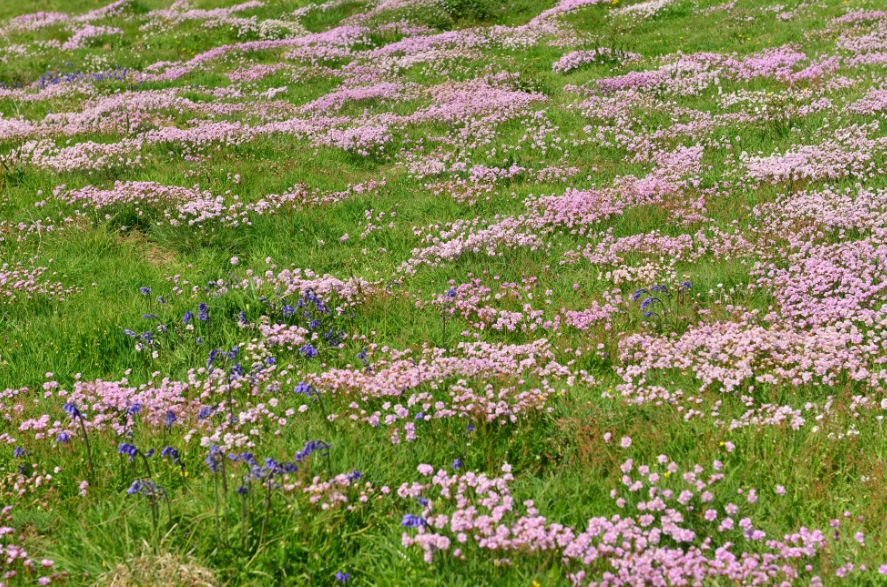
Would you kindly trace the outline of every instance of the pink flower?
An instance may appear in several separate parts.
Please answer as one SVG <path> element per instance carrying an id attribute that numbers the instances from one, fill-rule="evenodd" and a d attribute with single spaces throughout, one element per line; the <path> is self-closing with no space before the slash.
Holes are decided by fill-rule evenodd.
<path id="1" fill-rule="evenodd" d="M 230 259 L 230 263 L 233 265 L 237 265 L 239 262 L 239 258 L 235 256 Z"/>
<path id="2" fill-rule="evenodd" d="M 776 485 L 775 492 L 776 490 L 777 495 L 781 496 L 785 495 L 786 491 L 785 487 L 781 485 Z"/>
<path id="3" fill-rule="evenodd" d="M 434 469 L 431 465 L 425 464 L 420 464 L 417 468 L 418 472 L 423 475 L 427 476 L 433 474 Z"/>
<path id="4" fill-rule="evenodd" d="M 622 448 L 626 449 L 630 447 L 632 443 L 632 439 L 631 438 L 626 436 L 621 438 L 620 445 Z"/>

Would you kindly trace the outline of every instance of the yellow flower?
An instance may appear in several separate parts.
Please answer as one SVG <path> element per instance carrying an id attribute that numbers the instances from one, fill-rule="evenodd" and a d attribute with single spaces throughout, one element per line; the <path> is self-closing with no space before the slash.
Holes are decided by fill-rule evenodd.
<path id="1" fill-rule="evenodd" d="M 532 586 L 535 587 L 541 587 L 541 584 L 537 581 L 534 580 L 532 583 Z"/>

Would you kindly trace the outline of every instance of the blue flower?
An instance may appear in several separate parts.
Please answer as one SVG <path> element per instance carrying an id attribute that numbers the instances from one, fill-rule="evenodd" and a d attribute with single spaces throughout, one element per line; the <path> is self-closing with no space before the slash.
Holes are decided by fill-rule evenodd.
<path id="1" fill-rule="evenodd" d="M 170 428 L 177 419 L 177 418 L 173 411 L 168 411 L 166 415 L 164 416 L 163 420 L 167 428 Z"/>
<path id="2" fill-rule="evenodd" d="M 238 362 L 230 368 L 229 373 L 232 380 L 238 377 L 242 377 L 244 375 L 244 371 L 242 367 L 241 363 Z"/>
<path id="3" fill-rule="evenodd" d="M 151 294 L 151 290 L 152 291 L 149 287 L 144 287 L 144 286 L 139 289 L 141 294 L 146 296 Z"/>
<path id="4" fill-rule="evenodd" d="M 223 454 L 220 448 L 216 445 L 211 445 L 207 456 L 205 462 L 208 466 L 211 472 L 217 472 L 223 459 Z"/>
<path id="5" fill-rule="evenodd" d="M 238 495 L 244 495 L 248 494 L 248 490 L 247 486 L 243 485 L 240 485 L 237 490 Z"/>
<path id="6" fill-rule="evenodd" d="M 306 343 L 304 346 L 299 349 L 299 353 L 303 356 L 309 359 L 316 357 L 318 353 L 317 349 L 310 343 Z"/>
<path id="7" fill-rule="evenodd" d="M 184 324 L 188 324 L 194 317 L 194 316 L 193 312 L 189 311 L 187 311 L 184 316 L 183 318 L 183 322 Z"/>
<path id="8" fill-rule="evenodd" d="M 352 471 L 352 472 L 347 475 L 348 480 L 350 481 L 354 481 L 359 480 L 362 476 L 362 475 L 359 471 L 355 470 Z"/>
<path id="9" fill-rule="evenodd" d="M 124 329 L 123 331 L 126 336 L 133 338 L 137 338 L 138 334 L 133 331 L 128 329 Z"/>
<path id="10" fill-rule="evenodd" d="M 265 364 L 270 366 L 276 364 L 276 359 L 272 356 L 270 356 L 265 359 Z"/>
<path id="11" fill-rule="evenodd" d="M 175 448 L 171 446 L 167 446 L 162 449 L 160 454 L 161 458 L 168 458 L 172 459 L 174 463 L 179 464 L 181 463 L 179 451 Z"/>
<path id="12" fill-rule="evenodd" d="M 208 313 L 208 308 L 205 302 L 201 302 L 198 307 L 198 312 L 197 316 L 198 320 L 203 321 L 208 321 L 209 318 Z"/>
<path id="13" fill-rule="evenodd" d="M 417 498 L 417 502 L 420 506 L 424 508 L 425 507 L 429 504 L 429 500 L 426 498 L 421 496 Z"/>
<path id="14" fill-rule="evenodd" d="M 57 442 L 66 444 L 70 443 L 70 438 L 68 433 L 66 432 L 61 432 L 57 435 L 56 440 Z"/>
<path id="15" fill-rule="evenodd" d="M 401 525 L 404 527 L 420 527 L 426 525 L 426 520 L 420 516 L 416 516 L 412 514 L 404 514 Z"/>
<path id="16" fill-rule="evenodd" d="M 141 412 L 141 406 L 140 402 L 136 402 L 127 407 L 126 412 L 128 415 L 132 416 L 136 414 Z"/>
<path id="17" fill-rule="evenodd" d="M 420 411 L 415 417 L 415 420 L 418 421 L 423 420 L 425 417 L 425 413 Z"/>
<path id="18" fill-rule="evenodd" d="M 214 408 L 212 407 L 208 407 L 204 406 L 199 410 L 198 415 L 198 420 L 203 420 L 210 417 L 212 415 Z"/>
<path id="19" fill-rule="evenodd" d="M 293 306 L 285 304 L 282 308 L 282 313 L 284 317 L 288 317 L 292 316 L 295 312 L 295 308 Z"/>
<path id="20" fill-rule="evenodd" d="M 462 466 L 462 461 L 459 459 L 455 459 L 452 465 L 452 469 L 456 470 L 457 469 L 461 469 L 463 465 Z"/>
<path id="21" fill-rule="evenodd" d="M 351 574 L 341 571 L 337 571 L 335 574 L 335 579 L 342 584 L 346 584 L 351 577 Z"/>
<path id="22" fill-rule="evenodd" d="M 632 298 L 633 301 L 637 301 L 641 296 L 641 295 L 645 293 L 650 293 L 645 289 L 640 289 L 636 291 L 633 293 Z"/>
<path id="23" fill-rule="evenodd" d="M 68 413 L 71 418 L 82 418 L 82 415 L 78 407 L 73 402 L 69 402 L 64 404 L 63 408 L 66 413 Z"/>
<path id="24" fill-rule="evenodd" d="M 118 454 L 128 455 L 130 462 L 138 455 L 139 451 L 134 445 L 127 443 L 121 443 L 118 447 Z"/>
<path id="25" fill-rule="evenodd" d="M 294 459 L 296 462 L 300 462 L 306 458 L 314 452 L 319 452 L 321 456 L 327 456 L 329 451 L 330 445 L 319 440 L 307 441 L 302 451 L 296 452 Z"/>
<path id="26" fill-rule="evenodd" d="M 689 280 L 685 280 L 680 283 L 680 286 L 687 290 L 691 289 L 692 285 L 690 281 Z"/>
<path id="27" fill-rule="evenodd" d="M 457 294 L 456 290 L 451 288 L 446 292 L 446 296 L 448 300 L 452 300 L 456 298 Z"/>
<path id="28" fill-rule="evenodd" d="M 24 456 L 25 456 L 25 449 L 21 447 L 15 447 L 13 453 L 13 457 L 16 458 L 20 458 Z"/>

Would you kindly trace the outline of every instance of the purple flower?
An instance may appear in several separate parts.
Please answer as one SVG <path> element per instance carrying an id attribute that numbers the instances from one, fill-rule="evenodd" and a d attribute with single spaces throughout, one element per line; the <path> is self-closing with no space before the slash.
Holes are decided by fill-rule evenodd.
<path id="1" fill-rule="evenodd" d="M 130 462 L 137 456 L 139 452 L 137 448 L 133 445 L 128 443 L 121 443 L 118 447 L 118 454 L 128 455 Z"/>
<path id="2" fill-rule="evenodd" d="M 411 514 L 404 514 L 403 516 L 401 525 L 404 527 L 420 527 L 426 525 L 426 520 L 422 517 Z"/>
<path id="3" fill-rule="evenodd" d="M 342 584 L 346 584 L 351 577 L 351 574 L 341 571 L 337 571 L 335 574 L 335 579 Z"/>
<path id="4" fill-rule="evenodd" d="M 68 413 L 71 418 L 82 418 L 82 415 L 78 407 L 73 402 L 69 402 L 64 404 L 63 408 L 66 413 Z"/>
<path id="5" fill-rule="evenodd" d="M 149 287 L 144 287 L 144 286 L 139 289 L 141 294 L 146 296 L 151 294 L 151 290 L 152 291 Z"/>
<path id="6" fill-rule="evenodd" d="M 299 353 L 306 358 L 310 359 L 315 357 L 319 354 L 317 350 L 311 343 L 307 343 L 299 349 Z"/>
<path id="7" fill-rule="evenodd" d="M 193 312 L 189 311 L 187 311 L 184 316 L 183 318 L 183 322 L 184 324 L 188 324 L 194 317 L 194 316 Z"/>
<path id="8" fill-rule="evenodd" d="M 167 446 L 162 449 L 160 454 L 161 458 L 168 458 L 172 459 L 174 463 L 181 464 L 179 451 L 175 448 L 171 446 Z"/>

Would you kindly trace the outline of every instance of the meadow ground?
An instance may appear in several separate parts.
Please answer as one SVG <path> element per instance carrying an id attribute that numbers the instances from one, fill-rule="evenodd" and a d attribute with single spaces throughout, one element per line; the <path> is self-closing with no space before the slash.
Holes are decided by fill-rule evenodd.
<path id="1" fill-rule="evenodd" d="M 0 585 L 179 585 L 529 586 L 560 585 L 887 585 L 887 497 L 884 480 L 887 337 L 887 133 L 887 12 L 869 0 L 645 0 L 335 0 L 317 5 L 303 0 L 21 0 L 0 3 L 0 425 Z"/>

